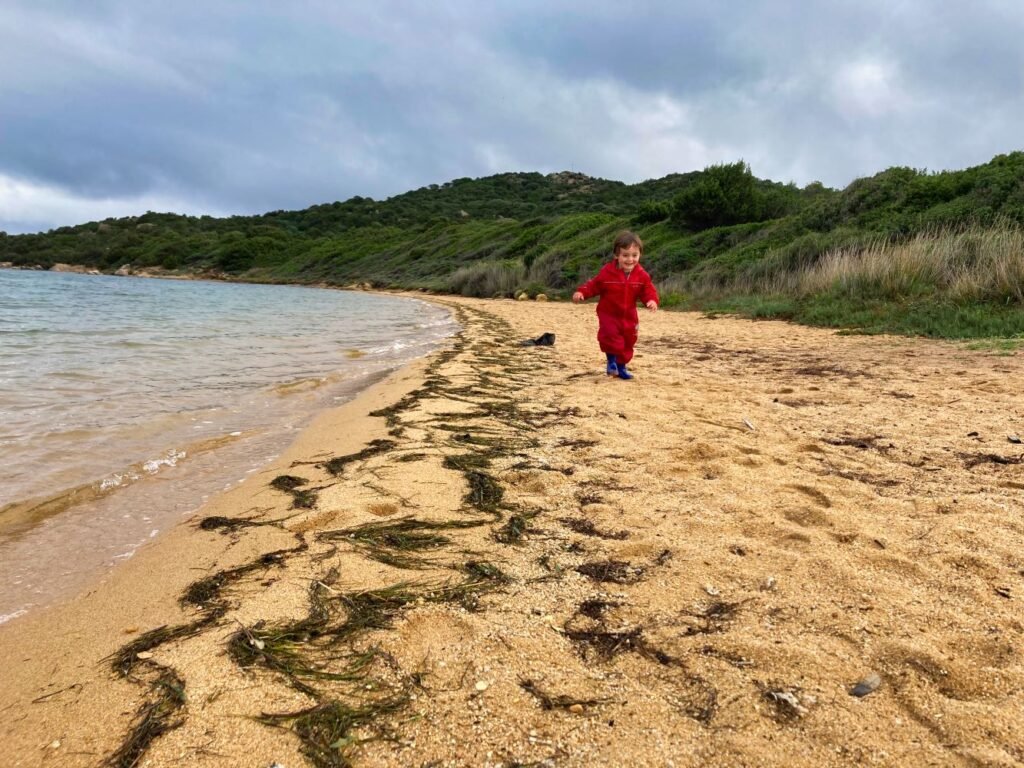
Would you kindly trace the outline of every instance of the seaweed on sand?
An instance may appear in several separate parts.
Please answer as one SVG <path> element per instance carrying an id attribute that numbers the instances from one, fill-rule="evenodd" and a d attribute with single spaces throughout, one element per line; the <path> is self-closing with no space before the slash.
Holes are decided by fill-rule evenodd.
<path id="1" fill-rule="evenodd" d="M 140 661 L 139 654 L 145 653 L 169 641 L 194 636 L 207 626 L 223 616 L 227 609 L 227 605 L 218 605 L 201 619 L 185 624 L 160 626 L 143 634 L 123 646 L 108 658 L 112 659 L 112 667 L 115 672 L 124 677 L 131 675 Z"/>
<path id="2" fill-rule="evenodd" d="M 421 386 L 405 395 L 398 402 L 370 412 L 369 416 L 385 418 L 386 427 L 395 428 L 400 426 L 400 414 L 414 407 L 424 398 L 438 392 L 450 383 L 447 377 L 441 375 L 436 372 L 437 368 L 452 360 L 464 350 L 466 346 L 465 338 L 460 332 L 451 348 L 436 355 L 434 359 L 434 372 L 427 376 Z"/>
<path id="3" fill-rule="evenodd" d="M 597 582 L 609 582 L 619 584 L 632 584 L 642 580 L 646 570 L 640 566 L 634 566 L 625 561 L 609 560 L 586 563 L 576 567 L 575 570 L 581 574 Z"/>
<path id="4" fill-rule="evenodd" d="M 462 565 L 462 570 L 475 582 L 491 581 L 500 584 L 505 584 L 511 582 L 511 578 L 499 568 L 491 563 L 484 561 L 469 561 Z"/>
<path id="5" fill-rule="evenodd" d="M 601 598 L 590 598 L 579 605 L 576 611 L 565 623 L 563 629 L 564 636 L 574 644 L 581 658 L 595 657 L 599 661 L 605 662 L 624 652 L 637 650 L 641 647 L 643 630 L 639 627 L 627 629 L 609 630 L 605 623 L 605 613 L 612 608 L 619 607 L 622 603 L 605 600 Z"/>
<path id="6" fill-rule="evenodd" d="M 294 688 L 315 698 L 319 696 L 319 691 L 308 683 L 308 679 L 342 682 L 360 682 L 366 679 L 368 666 L 379 656 L 379 651 L 372 649 L 366 652 L 332 656 L 329 660 L 333 666 L 330 670 L 325 663 L 314 662 L 309 651 L 310 644 L 331 633 L 313 618 L 296 622 L 268 627 L 243 627 L 228 639 L 228 654 L 238 666 L 245 668 L 260 664 L 283 675 Z"/>
<path id="7" fill-rule="evenodd" d="M 687 637 L 697 635 L 714 634 L 722 632 L 735 616 L 739 608 L 745 601 L 736 602 L 714 601 L 699 612 L 689 614 L 700 622 L 698 625 L 687 627 L 683 634 Z"/>
<path id="8" fill-rule="evenodd" d="M 536 558 L 536 563 L 545 571 L 544 575 L 529 579 L 529 583 L 560 581 L 565 577 L 566 568 L 562 565 L 553 561 L 551 553 L 546 553 Z"/>
<path id="9" fill-rule="evenodd" d="M 485 564 L 467 565 L 462 568 L 467 575 L 462 581 L 447 581 L 437 584 L 419 585 L 421 591 L 416 594 L 415 603 L 432 603 L 436 604 L 457 603 L 467 610 L 474 611 L 479 608 L 479 596 L 497 589 L 506 582 L 497 575 L 501 572 L 495 567 Z"/>
<path id="10" fill-rule="evenodd" d="M 306 478 L 286 474 L 277 476 L 270 482 L 270 486 L 275 489 L 284 492 L 290 492 L 303 485 L 309 482 Z"/>
<path id="11" fill-rule="evenodd" d="M 170 641 L 194 636 L 225 615 L 228 609 L 228 603 L 220 598 L 220 591 L 224 585 L 253 570 L 283 563 L 288 555 L 305 550 L 309 546 L 303 541 L 299 546 L 264 554 L 251 563 L 211 575 L 192 583 L 185 591 L 179 601 L 184 605 L 192 605 L 208 609 L 205 614 L 194 621 L 177 625 L 163 625 L 145 633 L 124 645 L 110 656 L 113 670 L 121 676 L 128 677 L 140 660 L 139 655 Z"/>
<path id="12" fill-rule="evenodd" d="M 398 415 L 411 407 L 419 401 L 424 393 L 417 390 L 405 396 L 397 402 L 391 405 L 370 412 L 369 415 L 375 417 L 381 417 L 385 418 L 385 423 L 388 427 L 397 428 L 399 424 L 399 420 Z"/>
<path id="13" fill-rule="evenodd" d="M 241 668 L 250 667 L 259 663 L 283 675 L 294 688 L 315 698 L 319 692 L 307 683 L 305 679 L 316 679 L 351 682 L 365 679 L 365 669 L 379 654 L 374 650 L 361 653 L 351 653 L 341 657 L 345 663 L 340 670 L 329 670 L 324 662 L 315 660 L 313 652 L 317 643 L 324 639 L 326 645 L 334 645 L 338 627 L 332 625 L 332 609 L 333 591 L 330 585 L 337 579 L 337 571 L 332 569 L 322 580 L 313 580 L 309 590 L 309 611 L 305 618 L 291 622 L 283 622 L 268 626 L 261 622 L 251 627 L 243 626 L 228 639 L 228 654 Z M 329 662 L 337 662 L 339 657 L 331 655 Z"/>
<path id="14" fill-rule="evenodd" d="M 972 469 L 980 464 L 989 463 L 1000 465 L 1018 465 L 1024 462 L 1024 454 L 1017 456 L 1009 456 L 1009 457 L 991 453 L 977 453 L 973 454 L 965 453 L 960 453 L 959 455 L 965 462 L 965 468 Z"/>
<path id="15" fill-rule="evenodd" d="M 612 700 L 605 698 L 581 699 L 562 694 L 553 694 L 546 691 L 531 679 L 521 678 L 518 683 L 522 689 L 538 700 L 543 710 L 566 709 L 573 707 L 590 707 L 608 703 Z"/>
<path id="16" fill-rule="evenodd" d="M 403 691 L 389 697 L 365 702 L 358 706 L 353 706 L 337 700 L 329 700 L 298 712 L 261 715 L 258 720 L 264 724 L 280 727 L 289 727 L 300 737 L 302 753 L 318 768 L 348 768 L 351 764 L 351 752 L 354 747 L 381 737 L 380 725 L 388 715 L 394 714 L 406 707 L 409 701 L 409 695 Z M 371 735 L 361 736 L 356 733 L 367 727 L 377 732 Z"/>
<path id="17" fill-rule="evenodd" d="M 570 530 L 580 534 L 604 539 L 621 540 L 628 538 L 629 532 L 624 530 L 613 532 L 608 532 L 598 529 L 594 523 L 586 518 L 578 517 L 565 517 L 558 520 Z"/>
<path id="18" fill-rule="evenodd" d="M 346 612 L 346 619 L 331 633 L 337 639 L 349 638 L 372 629 L 388 629 L 404 608 L 422 598 L 422 594 L 413 583 L 401 582 L 384 588 L 346 593 L 339 595 L 337 599 Z"/>
<path id="19" fill-rule="evenodd" d="M 624 652 L 635 651 L 648 658 L 657 658 L 657 654 L 650 647 L 643 638 L 643 630 L 640 626 L 627 629 L 609 630 L 605 621 L 607 612 L 611 609 L 621 607 L 623 603 L 594 596 L 580 603 L 575 612 L 565 623 L 563 628 L 564 636 L 575 644 L 580 655 L 585 658 L 592 653 L 601 661 L 607 661 Z"/>
<path id="20" fill-rule="evenodd" d="M 512 578 L 505 573 L 501 569 L 489 562 L 472 560 L 464 563 L 461 569 L 467 576 L 465 580 L 451 588 L 449 599 L 457 601 L 468 611 L 475 612 L 480 610 L 480 595 L 498 588 L 511 582 Z"/>
<path id="21" fill-rule="evenodd" d="M 590 629 L 574 629 L 567 626 L 564 630 L 564 635 L 576 645 L 582 656 L 586 657 L 588 650 L 594 652 L 599 660 L 607 661 L 624 652 L 636 650 L 641 647 L 643 630 L 639 626 L 628 630 L 610 631 L 602 627 L 598 627 Z"/>
<path id="22" fill-rule="evenodd" d="M 605 613 L 610 609 L 621 606 L 621 603 L 597 598 L 592 598 L 582 602 L 577 608 L 577 612 L 581 615 L 597 621 L 603 621 Z"/>
<path id="23" fill-rule="evenodd" d="M 491 475 L 477 470 L 471 470 L 464 472 L 469 484 L 469 491 L 464 498 L 466 503 L 482 512 L 493 514 L 499 510 L 504 494 L 504 490 Z"/>
<path id="24" fill-rule="evenodd" d="M 319 465 L 333 475 L 338 476 L 342 474 L 346 465 L 354 461 L 365 460 L 392 450 L 398 445 L 395 441 L 386 439 L 374 439 L 369 442 L 366 447 L 361 450 L 351 454 L 335 457 Z"/>
<path id="25" fill-rule="evenodd" d="M 405 463 L 420 461 L 427 458 L 428 454 L 423 452 L 409 452 L 411 453 L 404 454 L 395 458 L 395 461 Z"/>
<path id="26" fill-rule="evenodd" d="M 448 431 L 456 432 L 451 439 L 453 443 L 458 443 L 462 445 L 473 445 L 493 447 L 507 443 L 504 438 L 496 437 L 481 437 L 464 430 L 462 426 L 451 426 L 439 425 L 437 428 Z"/>
<path id="27" fill-rule="evenodd" d="M 489 467 L 491 463 L 490 458 L 483 454 L 479 453 L 467 453 L 454 456 L 446 456 L 443 463 L 445 468 L 451 469 L 464 472 L 482 469 Z"/>
<path id="28" fill-rule="evenodd" d="M 635 652 L 642 658 L 656 663 L 665 669 L 663 673 L 672 677 L 675 689 L 669 700 L 684 714 L 705 725 L 709 724 L 717 709 L 717 690 L 703 678 L 690 672 L 682 660 L 655 646 L 644 637 L 642 626 L 628 629 L 609 630 L 605 623 L 605 614 L 609 608 L 618 607 L 621 603 L 607 601 L 599 598 L 592 598 L 581 603 L 574 614 L 564 625 L 564 636 L 576 645 L 578 653 L 586 660 L 588 656 L 604 663 L 625 652 Z"/>
<path id="29" fill-rule="evenodd" d="M 302 489 L 301 486 L 306 485 L 309 481 L 304 478 L 291 475 L 279 475 L 270 482 L 270 487 L 285 493 L 289 493 L 292 497 L 292 509 L 312 509 L 316 504 L 318 491 L 324 487 Z"/>
<path id="30" fill-rule="evenodd" d="M 292 504 L 292 508 L 299 509 L 311 509 L 315 507 L 318 498 L 317 489 L 301 489 L 292 492 L 293 499 Z"/>
<path id="31" fill-rule="evenodd" d="M 208 516 L 200 521 L 198 525 L 201 530 L 218 530 L 224 533 L 232 533 L 242 528 L 249 527 L 255 527 L 271 524 L 264 521 L 259 521 L 254 518 L 230 518 L 222 516 Z"/>
<path id="32" fill-rule="evenodd" d="M 689 673 L 681 663 L 677 665 L 682 674 L 682 679 L 678 680 L 675 693 L 666 698 L 671 703 L 685 715 L 706 726 L 710 724 L 717 711 L 718 705 L 718 693 L 716 688 L 702 677 Z"/>
<path id="33" fill-rule="evenodd" d="M 150 696 L 137 714 L 132 729 L 116 752 L 103 763 L 111 768 L 132 768 L 137 765 L 154 740 L 163 734 L 180 726 L 184 720 L 175 716 L 185 702 L 184 682 L 173 669 L 158 664 L 148 658 L 148 652 L 169 641 L 195 636 L 225 615 L 229 604 L 219 595 L 224 585 L 253 570 L 283 563 L 287 556 L 306 549 L 307 545 L 302 541 L 298 547 L 264 554 L 249 564 L 217 573 L 194 582 L 185 591 L 179 601 L 184 605 L 192 605 L 206 609 L 206 614 L 192 622 L 172 626 L 165 625 L 146 632 L 123 646 L 110 656 L 112 668 L 121 677 L 129 677 L 147 686 Z"/>
<path id="34" fill-rule="evenodd" d="M 573 451 L 593 447 L 599 445 L 600 441 L 596 440 L 578 439 L 572 439 L 566 438 L 561 440 L 557 443 L 557 447 L 566 447 Z"/>
<path id="35" fill-rule="evenodd" d="M 262 555 L 252 562 L 235 568 L 223 570 L 198 580 L 188 586 L 179 601 L 182 605 L 207 606 L 219 600 L 221 589 L 226 585 L 255 570 L 268 568 L 272 566 L 284 564 L 287 556 L 307 549 L 307 544 L 295 548 L 279 550 Z"/>
<path id="36" fill-rule="evenodd" d="M 515 545 L 522 543 L 526 535 L 531 529 L 530 521 L 537 513 L 522 513 L 511 515 L 504 525 L 494 532 L 494 537 L 499 543 Z"/>
<path id="37" fill-rule="evenodd" d="M 148 685 L 151 696 L 138 710 L 131 730 L 117 751 L 104 761 L 104 765 L 110 768 L 134 768 L 148 749 L 154 740 L 163 734 L 179 727 L 184 723 L 184 719 L 176 716 L 185 703 L 184 682 L 172 669 L 155 664 L 150 664 L 157 673 Z"/>
<path id="38" fill-rule="evenodd" d="M 350 528 L 319 533 L 318 539 L 331 541 L 346 540 L 359 547 L 372 559 L 395 567 L 413 569 L 425 567 L 430 563 L 426 560 L 410 553 L 438 549 L 450 543 L 450 539 L 438 531 L 473 528 L 484 524 L 479 521 L 455 521 L 435 522 L 419 520 L 410 516 L 396 521 L 370 523 Z"/>
<path id="39" fill-rule="evenodd" d="M 495 589 L 502 583 L 496 568 L 479 565 L 466 569 L 467 577 L 462 581 L 430 584 L 402 582 L 378 589 L 339 593 L 322 581 L 314 581 L 311 586 L 309 615 L 304 619 L 267 626 L 261 623 L 239 629 L 229 640 L 229 654 L 236 663 L 244 667 L 260 663 L 285 675 L 294 686 L 306 692 L 312 689 L 299 678 L 319 678 L 331 680 L 348 680 L 364 666 L 362 658 L 348 657 L 359 663 L 354 670 L 351 665 L 338 674 L 311 660 L 318 654 L 331 649 L 343 642 L 349 642 L 368 631 L 388 629 L 407 606 L 414 604 L 473 601 L 481 593 Z"/>

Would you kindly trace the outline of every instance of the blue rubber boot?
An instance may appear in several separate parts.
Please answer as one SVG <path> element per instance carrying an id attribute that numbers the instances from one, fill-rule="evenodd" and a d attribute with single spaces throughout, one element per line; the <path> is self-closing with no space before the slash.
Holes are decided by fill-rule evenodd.
<path id="1" fill-rule="evenodd" d="M 626 380 L 630 380 L 634 378 L 632 373 L 627 370 L 626 364 L 617 364 L 617 374 L 620 379 Z"/>
<path id="2" fill-rule="evenodd" d="M 619 375 L 619 369 L 616 360 L 615 355 L 610 353 L 606 353 L 607 359 L 607 363 L 606 372 L 608 376 L 614 376 Z"/>

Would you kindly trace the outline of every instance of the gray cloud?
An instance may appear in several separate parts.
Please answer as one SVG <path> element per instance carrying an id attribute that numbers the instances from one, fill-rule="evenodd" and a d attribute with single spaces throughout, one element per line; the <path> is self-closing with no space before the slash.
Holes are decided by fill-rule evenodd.
<path id="1" fill-rule="evenodd" d="M 1016 127 L 1024 118 L 1024 9 L 1012 2 L 842 2 L 815 4 L 747 0 L 726 4 L 652 2 L 622 3 L 567 0 L 473 3 L 463 0 L 419 4 L 390 1 L 274 3 L 264 0 L 212 4 L 114 0 L 87 4 L 15 0 L 0 9 L 0 72 L 0 229 L 27 231 L 166 205 L 184 213 L 254 213 L 364 195 L 380 198 L 431 183 L 510 170 L 574 170 L 630 182 L 743 157 L 758 175 L 804 184 L 817 178 L 836 187 L 895 164 L 938 169 L 966 167 L 1019 147 Z"/>

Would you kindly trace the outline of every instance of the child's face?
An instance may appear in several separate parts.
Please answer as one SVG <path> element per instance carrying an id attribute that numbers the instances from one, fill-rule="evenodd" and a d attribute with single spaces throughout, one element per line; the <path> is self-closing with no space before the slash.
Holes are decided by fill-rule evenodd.
<path id="1" fill-rule="evenodd" d="M 639 246 L 635 244 L 631 244 L 616 251 L 615 257 L 618 267 L 628 274 L 639 263 L 641 255 Z"/>

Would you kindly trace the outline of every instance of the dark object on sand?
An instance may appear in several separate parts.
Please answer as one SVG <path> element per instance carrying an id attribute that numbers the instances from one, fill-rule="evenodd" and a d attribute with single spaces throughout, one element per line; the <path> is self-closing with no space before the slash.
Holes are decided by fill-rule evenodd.
<path id="1" fill-rule="evenodd" d="M 550 332 L 545 332 L 536 339 L 522 341 L 521 346 L 553 346 L 555 342 L 555 334 Z"/>
<path id="2" fill-rule="evenodd" d="M 868 695 L 876 690 L 881 685 L 881 678 L 876 674 L 872 673 L 861 681 L 854 685 L 850 691 L 850 695 L 860 698 Z"/>

